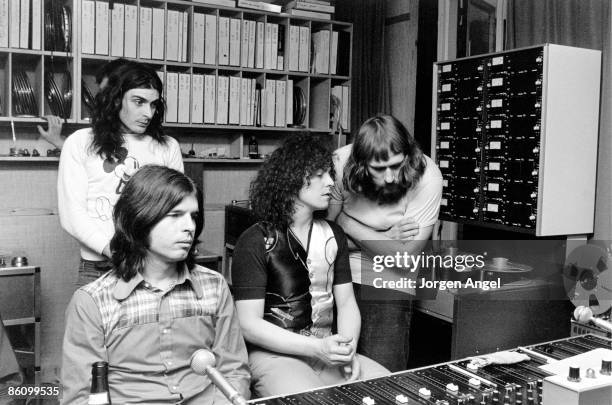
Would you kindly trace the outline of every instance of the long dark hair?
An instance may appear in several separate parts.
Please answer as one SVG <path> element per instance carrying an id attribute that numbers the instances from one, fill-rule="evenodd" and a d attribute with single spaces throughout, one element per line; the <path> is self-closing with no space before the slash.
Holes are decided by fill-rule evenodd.
<path id="1" fill-rule="evenodd" d="M 113 158 L 123 144 L 124 140 L 121 130 L 122 123 L 119 116 L 122 106 L 122 101 L 126 92 L 132 89 L 139 88 L 158 90 L 159 98 L 156 103 L 156 110 L 147 128 L 147 134 L 161 144 L 165 144 L 165 140 L 162 127 L 165 110 L 165 103 L 163 97 L 163 85 L 155 70 L 150 66 L 140 63 L 132 62 L 119 67 L 109 77 L 108 84 L 95 96 L 95 106 L 92 118 L 92 123 L 94 138 L 91 147 L 94 152 L 104 158 Z"/>
<path id="2" fill-rule="evenodd" d="M 251 206 L 258 219 L 272 224 L 280 230 L 286 229 L 292 223 L 292 216 L 295 210 L 295 201 L 305 182 L 319 170 L 326 170 L 331 169 L 333 178 L 332 152 L 324 146 L 319 139 L 311 134 L 297 134 L 289 137 L 282 146 L 276 149 L 266 161 L 258 172 L 250 187 Z"/>
<path id="3" fill-rule="evenodd" d="M 367 120 L 362 124 L 353 142 L 352 150 L 343 172 L 343 187 L 352 193 L 360 193 L 364 180 L 369 174 L 367 166 L 371 160 L 389 160 L 389 153 L 399 154 L 403 153 L 405 157 L 399 173 L 399 181 L 409 188 L 418 182 L 425 170 L 426 160 L 417 142 L 412 135 L 401 122 L 391 115 L 378 115 Z"/>
<path id="4" fill-rule="evenodd" d="M 115 206 L 113 215 L 115 227 L 115 233 L 110 243 L 110 247 L 112 254 L 112 262 L 119 276 L 127 282 L 143 270 L 149 246 L 149 234 L 153 227 L 169 212 L 187 196 L 192 195 L 199 197 L 196 186 L 192 180 L 179 171 L 164 166 L 150 165 L 145 165 L 132 176 L 126 185 Z M 201 198 L 198 198 L 199 211 L 196 221 L 195 238 L 199 235 L 203 227 L 203 212 L 201 204 Z M 197 242 L 195 239 L 184 262 L 190 270 L 194 267 L 194 252 Z"/>

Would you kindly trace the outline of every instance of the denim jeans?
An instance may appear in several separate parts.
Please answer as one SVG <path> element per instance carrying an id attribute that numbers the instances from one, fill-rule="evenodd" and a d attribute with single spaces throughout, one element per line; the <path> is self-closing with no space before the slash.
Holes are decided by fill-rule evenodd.
<path id="1" fill-rule="evenodd" d="M 386 299 L 372 299 L 367 297 L 375 296 L 380 297 L 381 293 L 380 288 L 375 292 L 368 290 L 375 288 L 366 285 L 354 284 L 355 295 L 361 314 L 361 333 L 357 351 L 361 354 L 367 356 L 393 372 L 406 370 L 408 361 L 410 323 L 412 315 L 412 300 L 403 293 L 400 299 L 396 296 Z M 389 289 L 389 295 L 396 293 Z"/>
<path id="2" fill-rule="evenodd" d="M 94 281 L 98 278 L 103 275 L 107 272 L 112 269 L 112 264 L 108 261 L 94 261 L 88 260 L 81 258 L 80 262 L 78 275 L 78 279 L 76 284 L 78 288 L 82 286 L 86 285 Z"/>

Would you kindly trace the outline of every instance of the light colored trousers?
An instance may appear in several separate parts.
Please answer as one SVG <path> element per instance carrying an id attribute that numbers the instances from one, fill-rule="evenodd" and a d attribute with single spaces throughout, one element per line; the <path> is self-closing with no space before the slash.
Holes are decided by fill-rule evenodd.
<path id="1" fill-rule="evenodd" d="M 251 369 L 253 398 L 261 398 L 271 396 L 286 395 L 315 389 L 321 387 L 347 382 L 341 371 L 341 366 L 327 366 L 320 361 L 266 351 L 261 349 L 250 350 L 249 357 L 249 364 Z M 390 371 L 367 357 L 357 354 L 361 367 L 360 379 L 368 379 L 388 375 Z"/>

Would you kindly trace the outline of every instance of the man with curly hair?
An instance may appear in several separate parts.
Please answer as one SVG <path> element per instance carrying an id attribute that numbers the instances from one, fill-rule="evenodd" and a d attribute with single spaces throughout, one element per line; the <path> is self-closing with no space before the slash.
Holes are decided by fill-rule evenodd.
<path id="1" fill-rule="evenodd" d="M 340 148 L 334 154 L 334 163 L 337 176 L 328 217 L 340 225 L 349 237 L 351 270 L 358 304 L 363 318 L 363 329 L 358 352 L 369 356 L 394 372 L 407 368 L 409 327 L 411 316 L 411 297 L 415 290 L 382 288 L 373 281 L 379 278 L 389 281 L 396 281 L 402 278 L 416 278 L 419 269 L 384 268 L 384 272 L 375 272 L 373 266 L 373 256 L 419 255 L 430 237 L 438 216 L 442 190 L 442 176 L 437 166 L 429 157 L 425 156 L 414 138 L 400 121 L 389 115 L 380 115 L 366 120 L 359 129 L 352 144 Z"/>
<path id="2" fill-rule="evenodd" d="M 283 146 L 275 150 L 260 170 L 251 185 L 250 195 L 253 211 L 260 221 L 242 233 L 235 247 L 232 266 L 233 289 L 239 319 L 245 339 L 249 345 L 249 357 L 254 393 L 259 396 L 282 395 L 303 391 L 326 385 L 383 375 L 389 372 L 369 358 L 355 354 L 360 332 L 360 315 L 354 296 L 348 260 L 347 240 L 340 227 L 323 219 L 328 206 L 333 179 L 331 153 L 309 134 L 289 138 Z M 334 305 L 338 313 L 334 317 Z"/>
<path id="3" fill-rule="evenodd" d="M 96 96 L 91 128 L 78 130 L 66 139 L 60 158 L 58 178 L 58 207 L 62 227 L 79 242 L 81 258 L 78 285 L 85 285 L 111 268 L 108 259 L 110 255 L 109 243 L 113 233 L 112 210 L 127 181 L 141 167 L 147 164 L 159 164 L 183 171 L 181 150 L 177 141 L 163 134 L 162 123 L 164 115 L 163 87 L 157 73 L 152 67 L 140 63 L 130 62 L 118 67 L 108 77 L 108 82 Z"/>

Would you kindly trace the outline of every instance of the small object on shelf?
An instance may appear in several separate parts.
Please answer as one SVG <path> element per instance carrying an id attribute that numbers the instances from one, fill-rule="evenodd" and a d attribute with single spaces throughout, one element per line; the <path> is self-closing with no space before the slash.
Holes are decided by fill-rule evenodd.
<path id="1" fill-rule="evenodd" d="M 40 154 L 38 150 L 37 149 L 33 149 L 31 156 L 34 157 L 40 157 Z"/>
<path id="2" fill-rule="evenodd" d="M 9 150 L 9 156 L 12 157 L 26 157 L 30 156 L 30 151 L 26 148 L 19 148 L 11 147 Z"/>
<path id="3" fill-rule="evenodd" d="M 249 158 L 253 159 L 257 159 L 259 158 L 258 145 L 257 141 L 253 135 L 252 135 L 249 142 Z"/>
<path id="4" fill-rule="evenodd" d="M 12 266 L 17 267 L 24 267 L 28 265 L 28 262 L 27 257 L 23 256 L 16 256 L 15 258 L 14 256 L 11 262 Z"/>
<path id="5" fill-rule="evenodd" d="M 195 157 L 196 154 L 194 149 L 194 145 L 192 142 L 191 148 L 188 152 L 188 156 L 191 157 Z"/>
<path id="6" fill-rule="evenodd" d="M 54 149 L 48 149 L 46 155 L 48 157 L 60 157 L 61 151 L 60 149 L 56 148 Z"/>

